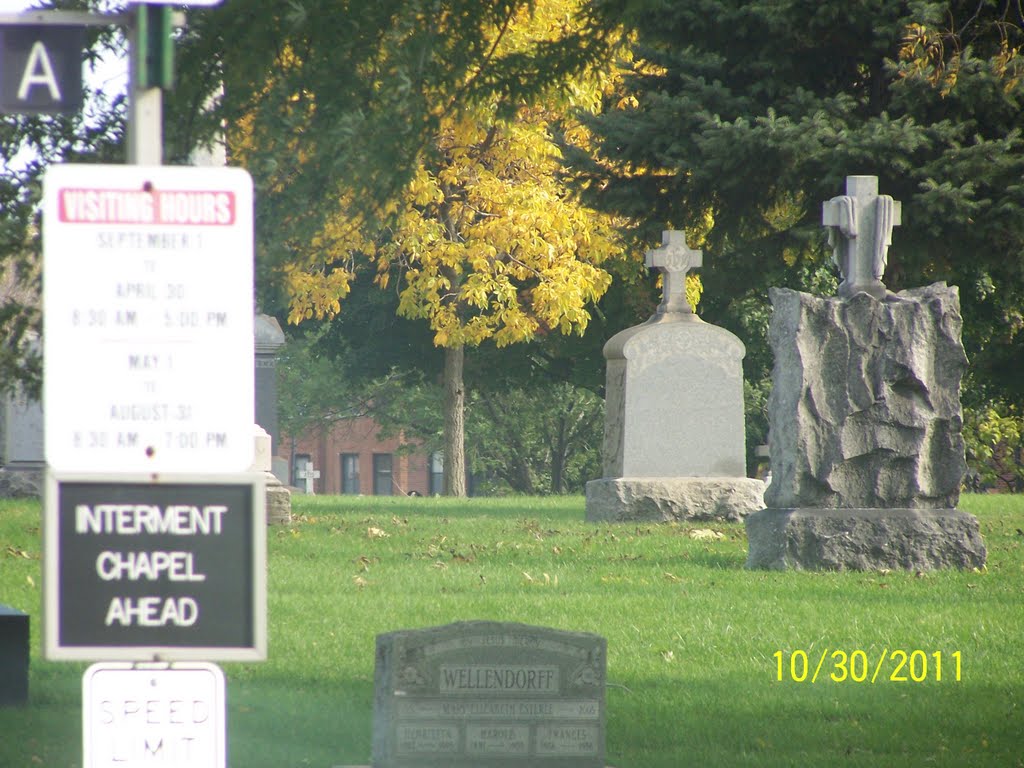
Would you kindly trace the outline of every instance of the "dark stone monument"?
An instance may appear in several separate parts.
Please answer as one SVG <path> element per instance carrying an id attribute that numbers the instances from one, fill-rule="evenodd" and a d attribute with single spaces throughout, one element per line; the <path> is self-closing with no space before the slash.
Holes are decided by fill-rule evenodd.
<path id="1" fill-rule="evenodd" d="M 606 643 L 601 636 L 512 623 L 475 621 L 416 630 L 399 631 L 377 636 L 373 749 L 373 768 L 604 768 Z"/>
<path id="2" fill-rule="evenodd" d="M 772 481 L 765 494 L 766 509 L 747 518 L 748 568 L 838 570 L 973 568 L 984 566 L 986 554 L 975 517 L 955 510 L 965 469 L 960 384 L 968 362 L 962 345 L 958 290 L 943 283 L 893 294 L 881 283 L 893 227 L 901 223 L 900 203 L 877 193 L 877 177 L 848 177 L 847 194 L 824 203 L 823 216 L 843 279 L 838 297 L 820 297 L 785 289 L 771 289 L 773 312 L 769 336 L 775 359 L 769 409 Z"/>
<path id="3" fill-rule="evenodd" d="M 0 603 L 0 706 L 11 706 L 28 704 L 29 645 L 29 615 Z"/>
<path id="4" fill-rule="evenodd" d="M 277 403 L 276 357 L 280 349 L 285 343 L 285 336 L 277 320 L 271 316 L 264 314 L 256 314 L 254 324 L 255 364 L 255 410 L 254 419 L 272 438 L 271 456 L 277 450 L 279 437 Z"/>

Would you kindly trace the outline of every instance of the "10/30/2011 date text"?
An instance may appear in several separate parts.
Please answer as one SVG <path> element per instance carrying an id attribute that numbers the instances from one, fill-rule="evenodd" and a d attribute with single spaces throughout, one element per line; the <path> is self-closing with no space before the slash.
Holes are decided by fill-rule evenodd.
<path id="1" fill-rule="evenodd" d="M 863 650 L 848 651 L 827 648 L 818 653 L 812 653 L 799 649 L 788 652 L 780 650 L 773 653 L 776 663 L 776 680 L 780 682 L 813 683 L 823 680 L 839 683 L 875 683 L 885 681 L 896 683 L 923 683 L 930 680 L 937 682 L 949 681 L 958 682 L 962 680 L 962 651 L 953 652 L 893 649 L 883 648 L 877 657 Z"/>

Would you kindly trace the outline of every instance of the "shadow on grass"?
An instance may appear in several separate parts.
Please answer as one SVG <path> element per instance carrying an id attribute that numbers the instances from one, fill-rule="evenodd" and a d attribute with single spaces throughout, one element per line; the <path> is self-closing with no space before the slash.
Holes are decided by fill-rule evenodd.
<path id="1" fill-rule="evenodd" d="M 371 753 L 373 699 L 373 682 L 368 680 L 338 678 L 300 679 L 294 676 L 258 674 L 249 679 L 228 681 L 230 764 L 233 768 L 303 768 L 310 766 L 369 765 Z"/>
<path id="2" fill-rule="evenodd" d="M 835 765 L 864 768 L 886 765 L 973 766 L 1020 766 L 1023 722 L 1011 684 L 999 688 L 930 682 L 909 687 L 886 682 L 881 685 L 773 682 L 767 673 L 761 680 L 702 677 L 628 681 L 627 689 L 608 689 L 607 762 L 617 768 L 676 768 L 681 765 L 699 765 L 707 768 L 745 766 L 764 768 Z"/>

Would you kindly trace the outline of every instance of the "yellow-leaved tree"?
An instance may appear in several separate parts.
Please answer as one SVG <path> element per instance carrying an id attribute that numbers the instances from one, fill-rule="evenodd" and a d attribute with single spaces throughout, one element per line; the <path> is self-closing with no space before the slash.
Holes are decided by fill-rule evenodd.
<path id="1" fill-rule="evenodd" d="M 445 492 L 450 495 L 465 495 L 463 358 L 466 350 L 489 340 L 501 347 L 551 332 L 582 334 L 590 318 L 588 308 L 601 298 L 612 279 L 600 264 L 623 253 L 613 221 L 576 202 L 559 180 L 561 155 L 555 140 L 555 131 L 583 132 L 571 119 L 575 109 L 596 109 L 612 75 L 610 62 L 605 72 L 592 69 L 527 103 L 459 103 L 456 93 L 439 101 L 439 130 L 398 199 L 392 202 L 383 227 L 355 214 L 345 198 L 316 239 L 307 258 L 297 257 L 284 267 L 292 323 L 339 313 L 357 268 L 373 268 L 380 288 L 398 279 L 401 316 L 424 319 L 434 332 L 434 344 L 444 348 Z M 556 42 L 570 31 L 581 0 L 539 0 L 490 30 L 489 56 L 499 57 L 524 51 L 541 41 Z"/>

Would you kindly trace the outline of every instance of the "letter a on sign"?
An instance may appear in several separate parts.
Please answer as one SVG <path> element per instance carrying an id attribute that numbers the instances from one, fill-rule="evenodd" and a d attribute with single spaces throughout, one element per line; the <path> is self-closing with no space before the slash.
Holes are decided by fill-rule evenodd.
<path id="1" fill-rule="evenodd" d="M 16 25 L 0 27 L 0 111 L 7 113 L 52 113 L 77 111 L 82 105 L 82 81 L 81 72 L 84 42 L 84 28 L 70 26 Z"/>

